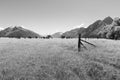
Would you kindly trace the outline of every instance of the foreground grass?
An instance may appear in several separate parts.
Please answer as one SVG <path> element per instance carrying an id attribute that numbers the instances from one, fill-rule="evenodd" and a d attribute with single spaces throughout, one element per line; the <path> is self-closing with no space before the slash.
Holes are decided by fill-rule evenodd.
<path id="1" fill-rule="evenodd" d="M 86 50 L 82 48 L 81 52 L 77 53 L 77 39 L 51 39 L 47 40 L 39 39 L 2 39 L 1 37 L 0 42 L 0 80 L 120 80 L 120 41 L 114 41 L 110 40 L 98 39 L 99 40 L 94 39 L 86 40 L 96 45 L 97 47 L 95 48 L 89 45 L 84 43 L 84 44 L 87 48 L 87 50 Z"/>

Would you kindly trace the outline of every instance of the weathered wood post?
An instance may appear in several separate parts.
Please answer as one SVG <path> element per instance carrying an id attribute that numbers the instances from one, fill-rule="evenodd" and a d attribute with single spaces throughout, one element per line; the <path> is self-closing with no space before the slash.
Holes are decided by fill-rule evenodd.
<path id="1" fill-rule="evenodd" d="M 81 34 L 79 34 L 78 39 L 78 52 L 80 52 L 81 48 Z"/>

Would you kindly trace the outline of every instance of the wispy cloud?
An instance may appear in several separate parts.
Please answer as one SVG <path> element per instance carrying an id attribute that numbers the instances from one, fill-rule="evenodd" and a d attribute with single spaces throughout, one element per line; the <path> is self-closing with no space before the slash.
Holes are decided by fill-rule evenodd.
<path id="1" fill-rule="evenodd" d="M 5 28 L 0 27 L 0 30 L 3 30 Z"/>
<path id="2" fill-rule="evenodd" d="M 81 24 L 75 27 L 78 28 L 85 26 L 84 25 L 84 23 Z"/>
<path id="3" fill-rule="evenodd" d="M 82 24 L 75 26 L 72 27 L 73 29 L 76 28 L 84 27 L 85 24 L 83 22 Z"/>

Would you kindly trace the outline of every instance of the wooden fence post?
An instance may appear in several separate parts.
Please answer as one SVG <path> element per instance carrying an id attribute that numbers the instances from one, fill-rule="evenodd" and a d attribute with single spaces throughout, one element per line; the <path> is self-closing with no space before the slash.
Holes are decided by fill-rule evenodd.
<path id="1" fill-rule="evenodd" d="M 78 52 L 80 52 L 81 48 L 81 34 L 79 34 L 78 39 Z"/>

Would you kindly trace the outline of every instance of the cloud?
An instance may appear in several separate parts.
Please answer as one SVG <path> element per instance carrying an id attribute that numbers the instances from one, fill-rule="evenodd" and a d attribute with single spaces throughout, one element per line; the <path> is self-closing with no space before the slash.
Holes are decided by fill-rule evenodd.
<path id="1" fill-rule="evenodd" d="M 75 26 L 73 26 L 73 29 L 76 28 L 84 27 L 85 24 L 83 22 L 82 24 Z"/>
<path id="2" fill-rule="evenodd" d="M 75 26 L 79 28 L 84 26 L 84 23 L 80 24 L 79 26 Z"/>
<path id="3" fill-rule="evenodd" d="M 0 27 L 0 30 L 3 30 L 5 28 Z"/>

